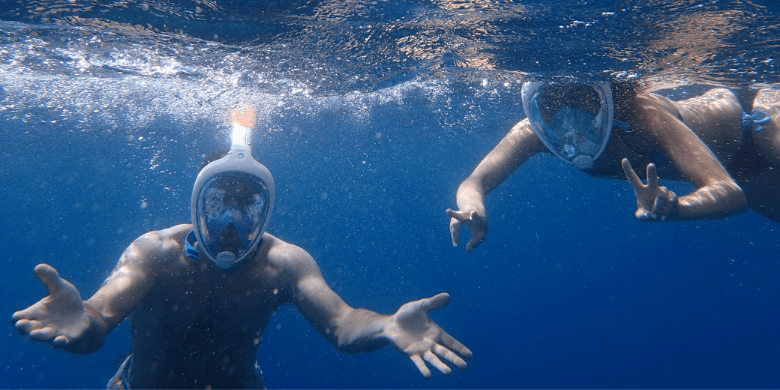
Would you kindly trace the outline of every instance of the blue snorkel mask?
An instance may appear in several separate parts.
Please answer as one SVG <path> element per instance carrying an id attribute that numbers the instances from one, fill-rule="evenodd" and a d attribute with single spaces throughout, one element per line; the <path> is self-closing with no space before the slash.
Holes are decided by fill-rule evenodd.
<path id="1" fill-rule="evenodd" d="M 253 253 L 260 243 L 272 213 L 275 195 L 275 187 L 273 178 L 269 170 L 254 159 L 251 153 L 251 128 L 233 122 L 232 145 L 228 155 L 209 164 L 200 171 L 195 183 L 191 200 L 192 221 L 194 226 L 194 232 L 201 252 L 220 269 L 228 269 Z"/>
<path id="2" fill-rule="evenodd" d="M 581 169 L 589 169 L 605 149 L 611 134 L 614 112 L 614 104 L 609 83 L 561 83 L 525 82 L 522 88 L 522 99 L 524 111 L 533 129 L 548 149 L 559 158 Z"/>

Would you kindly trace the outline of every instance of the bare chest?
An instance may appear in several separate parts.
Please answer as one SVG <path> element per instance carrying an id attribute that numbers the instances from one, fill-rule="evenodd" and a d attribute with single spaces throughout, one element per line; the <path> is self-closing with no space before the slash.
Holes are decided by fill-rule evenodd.
<path id="1" fill-rule="evenodd" d="M 133 315 L 135 325 L 149 329 L 154 333 L 164 333 L 166 339 L 183 341 L 191 337 L 198 337 L 202 340 L 212 338 L 218 343 L 244 342 L 248 339 L 260 338 L 276 309 L 282 302 L 281 286 L 272 275 L 261 273 L 240 274 L 241 271 L 250 271 L 240 269 L 234 273 L 229 273 L 193 268 L 177 272 L 159 275 L 154 287 Z"/>

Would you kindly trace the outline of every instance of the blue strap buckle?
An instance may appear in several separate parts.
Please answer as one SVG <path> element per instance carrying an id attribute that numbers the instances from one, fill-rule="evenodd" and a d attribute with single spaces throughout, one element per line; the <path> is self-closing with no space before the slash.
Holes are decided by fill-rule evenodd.
<path id="1" fill-rule="evenodd" d="M 760 132 L 764 129 L 764 124 L 768 123 L 772 119 L 766 111 L 762 109 L 754 109 L 751 114 L 743 113 L 743 130 L 749 130 L 755 133 Z"/>

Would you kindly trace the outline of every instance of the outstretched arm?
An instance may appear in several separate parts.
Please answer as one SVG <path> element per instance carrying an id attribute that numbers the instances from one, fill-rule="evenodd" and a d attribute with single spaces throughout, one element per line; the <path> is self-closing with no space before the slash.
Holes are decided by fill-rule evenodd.
<path id="1" fill-rule="evenodd" d="M 670 158 L 683 176 L 690 180 L 696 189 L 693 193 L 679 197 L 658 183 L 655 167 L 651 165 L 647 167 L 648 185 L 643 185 L 626 159 L 623 163 L 623 168 L 633 187 L 637 196 L 638 209 L 636 215 L 639 219 L 651 221 L 660 219 L 673 220 L 682 220 L 718 218 L 738 213 L 747 209 L 747 201 L 743 192 L 708 146 L 680 118 L 699 126 L 706 125 L 741 128 L 741 110 L 735 99 L 733 106 L 722 104 L 715 110 L 706 111 L 706 107 L 699 110 L 688 108 L 683 112 L 672 101 L 656 95 L 647 94 L 637 97 L 634 103 L 634 117 L 632 121 L 647 138 L 658 145 Z M 715 119 L 707 117 L 717 115 Z"/>
<path id="2" fill-rule="evenodd" d="M 467 364 L 458 354 L 468 359 L 472 357 L 471 351 L 451 336 L 429 318 L 428 312 L 446 305 L 450 296 L 443 293 L 430 298 L 407 303 L 391 316 L 381 315 L 369 310 L 353 308 L 347 304 L 326 284 L 314 259 L 300 248 L 294 247 L 289 251 L 292 282 L 294 291 L 292 299 L 305 318 L 322 334 L 341 350 L 347 352 L 369 352 L 389 344 L 412 360 L 422 375 L 429 379 L 432 374 L 424 362 L 427 362 L 446 375 L 451 374 L 451 369 L 442 359 L 465 371 Z"/>
<path id="3" fill-rule="evenodd" d="M 541 141 L 532 129 L 528 120 L 524 119 L 515 125 L 493 150 L 484 158 L 472 173 L 460 186 L 457 192 L 457 203 L 459 210 L 448 209 L 447 213 L 451 217 L 450 229 L 453 246 L 458 246 L 460 239 L 460 228 L 463 223 L 471 229 L 472 237 L 466 246 L 466 250 L 470 251 L 480 244 L 486 237 L 488 228 L 487 214 L 484 204 L 485 197 L 500 184 L 521 165 L 537 153 L 546 149 Z"/>
<path id="4" fill-rule="evenodd" d="M 62 348 L 73 353 L 90 353 L 99 350 L 103 344 L 108 333 L 120 323 L 150 290 L 153 283 L 153 264 L 179 246 L 171 238 L 170 230 L 148 233 L 135 241 L 125 251 L 115 269 L 95 294 L 88 301 L 83 301 L 79 292 L 72 284 L 61 278 L 54 268 L 46 264 L 40 264 L 35 269 L 35 273 L 48 288 L 49 295 L 26 309 L 13 313 L 12 321 L 19 332 L 37 341 L 49 343 L 56 348 Z"/>

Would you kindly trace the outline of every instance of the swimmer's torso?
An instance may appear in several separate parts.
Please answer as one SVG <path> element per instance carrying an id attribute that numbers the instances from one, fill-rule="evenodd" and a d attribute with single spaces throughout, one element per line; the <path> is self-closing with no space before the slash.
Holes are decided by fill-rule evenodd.
<path id="1" fill-rule="evenodd" d="M 131 333 L 133 348 L 133 356 L 130 381 L 133 386 L 143 388 L 202 388 L 209 386 L 216 388 L 242 388 L 254 382 L 256 354 L 264 331 L 278 306 L 285 302 L 286 292 L 276 269 L 257 259 L 264 257 L 275 238 L 267 234 L 259 255 L 233 272 L 223 272 L 206 260 L 195 260 L 182 255 L 167 263 L 155 277 L 155 285 L 147 296 L 131 315 Z"/>

